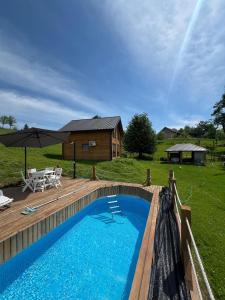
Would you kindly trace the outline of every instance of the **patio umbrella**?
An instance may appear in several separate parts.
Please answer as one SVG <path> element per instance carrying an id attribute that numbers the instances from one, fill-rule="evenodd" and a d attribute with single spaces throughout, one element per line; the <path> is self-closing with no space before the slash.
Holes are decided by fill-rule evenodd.
<path id="1" fill-rule="evenodd" d="M 1 135 L 0 136 L 0 143 L 1 143 L 8 147 L 24 147 L 25 151 L 25 176 L 26 178 L 27 158 L 27 147 L 43 147 L 47 146 L 64 142 L 68 142 L 70 132 L 63 132 L 44 129 L 38 128 L 30 128 L 28 129 L 20 130 L 12 133 Z"/>

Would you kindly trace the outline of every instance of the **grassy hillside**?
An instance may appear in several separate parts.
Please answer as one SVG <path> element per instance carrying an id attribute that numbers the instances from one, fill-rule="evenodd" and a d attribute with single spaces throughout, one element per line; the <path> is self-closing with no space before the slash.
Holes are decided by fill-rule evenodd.
<path id="1" fill-rule="evenodd" d="M 13 130 L 8 128 L 0 128 L 0 134 L 6 134 L 12 132 L 13 132 Z"/>
<path id="2" fill-rule="evenodd" d="M 143 183 L 145 179 L 146 169 L 151 167 L 153 184 L 163 185 L 167 185 L 168 169 L 174 169 L 177 180 L 178 190 L 183 203 L 191 206 L 192 210 L 192 224 L 195 237 L 211 283 L 217 299 L 225 299 L 225 262 L 224 258 L 225 248 L 224 238 L 225 234 L 225 169 L 220 162 L 210 162 L 205 166 L 179 165 L 163 164 L 158 160 L 161 156 L 165 156 L 164 150 L 168 147 L 179 142 L 184 142 L 184 140 L 178 139 L 162 141 L 159 145 L 153 161 L 143 160 L 139 160 L 131 158 L 123 158 L 108 162 L 83 162 L 81 161 L 77 163 L 77 172 L 78 176 L 89 177 L 92 164 L 96 164 L 97 168 L 97 174 L 100 179 L 104 179 Z M 24 167 L 24 150 L 20 148 L 7 148 L 0 144 L 1 169 L 0 167 L 0 184 L 5 185 L 20 180 L 20 172 Z M 72 161 L 61 161 L 61 145 L 54 145 L 56 146 L 46 147 L 41 149 L 37 148 L 32 148 L 28 149 L 28 166 L 31 167 L 41 168 L 59 165 L 63 167 L 65 175 L 72 176 Z M 201 140 L 201 146 L 210 146 L 213 142 L 209 140 Z M 215 151 L 225 152 L 222 144 Z M 187 142 L 197 143 L 199 141 L 193 140 Z"/>

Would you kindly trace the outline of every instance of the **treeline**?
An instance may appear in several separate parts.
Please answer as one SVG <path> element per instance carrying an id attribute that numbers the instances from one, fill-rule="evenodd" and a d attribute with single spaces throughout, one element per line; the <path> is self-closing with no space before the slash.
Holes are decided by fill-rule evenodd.
<path id="1" fill-rule="evenodd" d="M 225 138 L 225 135 L 222 129 L 218 129 L 217 126 L 215 126 L 214 122 L 210 121 L 201 121 L 195 126 L 185 126 L 184 128 L 180 128 L 177 132 L 177 137 L 184 137 L 203 138 L 216 139 L 221 140 Z"/>
<path id="2" fill-rule="evenodd" d="M 184 128 L 180 128 L 175 134 L 174 132 L 174 137 L 182 137 L 205 138 L 221 140 L 225 139 L 225 92 L 221 97 L 219 101 L 214 104 L 211 116 L 212 116 L 212 120 L 205 121 L 201 121 L 196 125 L 192 127 L 190 126 L 185 126 Z M 156 136 L 159 140 L 164 138 L 163 134 L 161 132 Z"/>
<path id="3" fill-rule="evenodd" d="M 14 127 L 15 127 L 16 123 L 16 118 L 14 116 L 8 115 L 10 116 L 2 115 L 4 116 L 0 116 L 0 124 L 3 126 L 0 126 L 4 128 L 6 124 L 7 125 L 8 125 L 10 129 Z"/>
<path id="4" fill-rule="evenodd" d="M 218 102 L 217 101 L 213 107 L 213 111 L 211 115 L 213 118 L 213 120 L 206 121 L 202 121 L 200 122 L 195 126 L 194 127 L 186 126 L 182 129 L 182 128 L 177 132 L 181 134 L 181 135 L 186 134 L 192 137 L 201 138 L 205 138 L 218 139 L 220 140 L 225 138 L 225 93 L 224 93 Z"/>

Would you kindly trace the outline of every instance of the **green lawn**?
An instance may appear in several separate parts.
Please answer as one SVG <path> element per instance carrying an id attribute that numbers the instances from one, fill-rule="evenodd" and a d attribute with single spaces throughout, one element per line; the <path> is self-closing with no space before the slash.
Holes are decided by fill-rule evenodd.
<path id="1" fill-rule="evenodd" d="M 220 162 L 211 162 L 204 166 L 179 165 L 163 164 L 158 160 L 161 156 L 165 156 L 164 150 L 170 145 L 183 141 L 181 140 L 167 140 L 159 144 L 153 161 L 145 160 L 139 160 L 132 158 L 123 158 L 108 162 L 77 162 L 77 175 L 83 177 L 89 177 L 91 172 L 91 167 L 94 163 L 97 168 L 97 174 L 100 179 L 105 179 L 132 182 L 143 183 L 145 179 L 146 169 L 151 167 L 153 184 L 163 185 L 167 185 L 168 170 L 173 169 L 176 175 L 178 190 L 183 203 L 192 207 L 192 225 L 194 234 L 211 284 L 215 293 L 216 299 L 225 299 L 225 261 L 224 257 L 225 251 L 225 170 Z M 6 148 L 0 144 L 1 169 L 0 167 L 0 185 L 5 185 L 18 182 L 20 179 L 20 172 L 24 167 L 24 150 L 17 148 Z M 72 175 L 72 161 L 62 161 L 60 157 L 61 149 L 60 145 L 53 146 L 40 149 L 34 148 L 28 149 L 28 166 L 33 167 L 40 168 L 59 165 L 63 167 L 64 175 Z M 205 140 L 200 143 L 204 146 L 213 144 L 211 140 Z M 224 145 L 221 144 L 216 151 L 224 153 Z M 189 142 L 196 142 L 196 140 L 190 140 Z"/>

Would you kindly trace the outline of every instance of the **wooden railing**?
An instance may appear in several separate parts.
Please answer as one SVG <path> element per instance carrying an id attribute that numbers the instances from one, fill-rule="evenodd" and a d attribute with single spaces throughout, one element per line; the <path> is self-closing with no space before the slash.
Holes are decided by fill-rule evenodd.
<path id="1" fill-rule="evenodd" d="M 174 171 L 170 170 L 168 179 L 169 183 L 169 187 L 171 191 L 172 195 L 172 199 L 175 213 L 176 214 L 180 232 L 181 248 L 181 254 L 183 262 L 185 273 L 186 284 L 190 291 L 192 299 L 198 299 L 202 300 L 206 297 L 211 300 L 215 300 L 213 293 L 211 288 L 204 268 L 203 263 L 198 250 L 191 227 L 191 209 L 189 206 L 183 205 L 178 194 L 176 180 L 174 176 Z M 206 289 L 202 290 L 200 286 L 199 279 L 199 275 L 201 275 Z M 197 275 L 197 270 L 198 270 L 200 274 Z M 193 254 L 195 255 L 195 259 L 193 258 Z"/>

